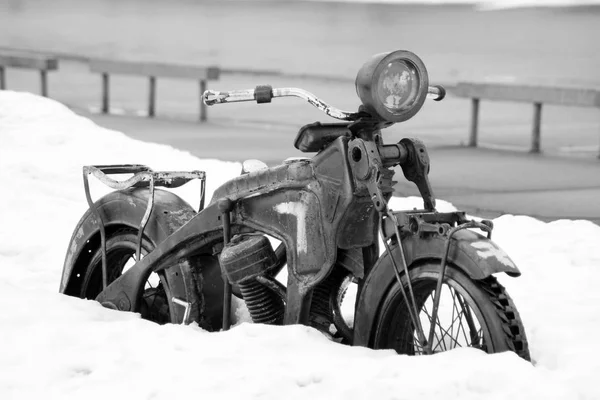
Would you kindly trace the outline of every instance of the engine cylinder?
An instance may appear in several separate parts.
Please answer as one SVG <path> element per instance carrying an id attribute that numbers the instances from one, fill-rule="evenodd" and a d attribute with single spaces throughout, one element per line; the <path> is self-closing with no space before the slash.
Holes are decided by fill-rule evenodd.
<path id="1" fill-rule="evenodd" d="M 277 258 L 268 239 L 262 235 L 237 235 L 223 249 L 219 258 L 222 270 L 232 284 L 238 284 L 264 274 L 270 268 L 275 265 Z"/>
<path id="2" fill-rule="evenodd" d="M 282 324 L 285 306 L 283 301 L 275 291 L 257 280 L 257 276 L 263 276 L 268 270 L 276 265 L 277 258 L 268 239 L 262 235 L 238 235 L 233 238 L 229 244 L 225 246 L 219 258 L 222 270 L 230 282 L 239 286 L 243 298 L 254 323 Z"/>

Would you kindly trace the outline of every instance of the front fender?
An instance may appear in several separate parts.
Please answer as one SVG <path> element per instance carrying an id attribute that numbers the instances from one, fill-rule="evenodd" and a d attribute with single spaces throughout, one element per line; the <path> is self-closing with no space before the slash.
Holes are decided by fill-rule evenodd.
<path id="1" fill-rule="evenodd" d="M 519 276 L 521 273 L 509 256 L 492 241 L 481 235 L 471 230 L 464 229 L 457 232 L 453 235 L 449 253 L 448 260 L 462 270 L 471 278 L 475 280 L 480 280 L 499 272 L 505 272 L 511 276 Z M 446 238 L 437 235 L 426 238 L 413 235 L 402 240 L 408 266 L 420 260 L 429 259 L 441 259 L 445 250 Z"/>
<path id="2" fill-rule="evenodd" d="M 460 230 L 453 236 L 449 251 L 448 262 L 452 264 L 468 275 L 472 280 L 480 280 L 499 272 L 504 272 L 511 276 L 519 276 L 520 272 L 508 255 L 493 242 L 485 237 L 470 230 Z M 362 283 L 356 306 L 353 345 L 369 346 L 371 333 L 379 308 L 391 285 L 395 282 L 396 278 L 389 254 L 385 252 L 370 271 Z M 407 263 L 410 269 L 426 260 L 440 260 L 445 250 L 446 239 L 437 235 L 425 238 L 414 235 L 403 239 L 403 246 Z M 397 251 L 397 247 L 393 247 L 391 251 Z"/>
<path id="3" fill-rule="evenodd" d="M 96 201 L 96 207 L 101 215 L 107 230 L 117 226 L 123 226 L 138 229 L 147 207 L 149 194 L 147 189 L 128 189 L 112 192 Z M 161 242 L 196 214 L 192 207 L 178 196 L 168 191 L 157 189 L 154 193 L 154 204 L 153 209 L 143 234 L 157 244 Z M 88 241 L 99 240 L 99 222 L 89 208 L 79 221 L 74 231 L 70 241 L 65 260 L 59 291 L 64 294 L 77 295 L 78 291 L 77 284 L 73 282 L 72 276 L 77 273 L 77 268 L 85 254 L 82 254 L 83 248 Z"/>

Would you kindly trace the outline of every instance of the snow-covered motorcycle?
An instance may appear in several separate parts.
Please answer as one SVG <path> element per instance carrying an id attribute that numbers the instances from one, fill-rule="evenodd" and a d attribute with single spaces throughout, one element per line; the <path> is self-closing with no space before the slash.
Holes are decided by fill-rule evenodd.
<path id="1" fill-rule="evenodd" d="M 420 140 L 406 138 L 397 143 L 384 144 L 382 129 L 415 116 L 428 96 L 440 101 L 446 94 L 442 86 L 429 86 L 427 70 L 419 57 L 405 50 L 375 55 L 360 68 L 355 87 L 362 104 L 357 112 L 342 112 L 302 89 L 259 86 L 252 90 L 203 93 L 206 105 L 248 101 L 268 104 L 274 97 L 299 96 L 342 123 L 312 123 L 301 128 L 294 142 L 296 149 L 315 154 L 313 158 L 290 159 L 272 168 L 260 163 L 244 163 L 242 174 L 219 187 L 206 207 L 204 203 L 205 172 L 156 172 L 143 165 L 85 166 L 82 174 L 89 208 L 75 229 L 68 247 L 60 289 L 62 293 L 96 300 L 108 308 L 141 313 L 142 317 L 160 323 L 194 323 L 213 331 L 230 328 L 232 294 L 244 300 L 253 322 L 268 324 L 303 324 L 313 326 L 339 342 L 378 349 L 391 348 L 402 354 L 430 354 L 463 346 L 476 347 L 489 353 L 511 351 L 529 360 L 528 346 L 521 319 L 510 297 L 493 275 L 502 272 L 514 277 L 521 274 L 507 254 L 491 241 L 492 222 L 468 220 L 464 212 L 438 212 L 428 177 L 430 163 L 426 147 Z M 393 211 L 387 206 L 393 192 L 393 166 L 400 166 L 406 179 L 415 183 L 423 199 L 423 210 Z M 173 192 L 156 187 L 175 188 L 193 179 L 201 180 L 201 202 L 198 212 Z M 89 189 L 88 175 L 93 175 L 116 190 L 93 203 Z M 357 284 L 353 318 L 342 314 L 340 306 L 349 283 Z M 287 266 L 287 286 L 275 278 Z M 114 180 L 110 174 L 134 174 L 127 180 Z M 275 250 L 267 236 L 281 241 Z M 379 237 L 386 249 L 380 257 Z"/>

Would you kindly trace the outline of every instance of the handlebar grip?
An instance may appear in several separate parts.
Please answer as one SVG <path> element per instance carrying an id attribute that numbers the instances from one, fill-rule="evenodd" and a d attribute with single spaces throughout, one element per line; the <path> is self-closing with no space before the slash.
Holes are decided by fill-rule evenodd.
<path id="1" fill-rule="evenodd" d="M 216 104 L 227 103 L 240 102 L 255 101 L 259 104 L 264 103 L 270 103 L 273 97 L 276 97 L 273 92 L 273 88 L 269 85 L 260 85 L 255 87 L 255 89 L 227 91 L 220 91 L 206 90 L 201 97 L 206 105 L 211 106 Z"/>
<path id="2" fill-rule="evenodd" d="M 383 166 L 387 168 L 396 165 L 401 164 L 405 162 L 408 156 L 408 151 L 405 145 L 401 143 L 395 143 L 397 144 L 380 145 L 379 148 L 380 156 L 382 160 Z"/>
<path id="3" fill-rule="evenodd" d="M 435 101 L 440 101 L 444 99 L 446 95 L 446 91 L 444 87 L 440 85 L 436 85 L 432 86 L 428 86 L 428 94 L 427 96 Z"/>
<path id="4" fill-rule="evenodd" d="M 258 85 L 254 90 L 254 95 L 255 99 L 258 104 L 266 103 L 270 103 L 273 97 L 273 88 L 269 85 Z"/>

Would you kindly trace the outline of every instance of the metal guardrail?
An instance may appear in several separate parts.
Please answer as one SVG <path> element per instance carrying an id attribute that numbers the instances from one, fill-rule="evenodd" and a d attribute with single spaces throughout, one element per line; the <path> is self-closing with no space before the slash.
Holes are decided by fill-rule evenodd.
<path id="1" fill-rule="evenodd" d="M 38 52 L 22 49 L 9 48 L 0 46 L 0 89 L 6 89 L 4 67 L 10 67 L 31 68 L 40 70 L 42 82 L 41 91 L 43 96 L 48 96 L 47 83 L 47 71 L 58 69 L 58 60 L 72 61 L 89 65 L 91 72 L 100 73 L 102 77 L 101 112 L 110 113 L 110 74 L 147 76 L 149 80 L 147 115 L 153 118 L 156 114 L 156 81 L 157 77 L 191 79 L 199 80 L 199 100 L 200 121 L 207 121 L 207 109 L 201 98 L 203 93 L 208 89 L 207 80 L 218 80 L 221 75 L 244 75 L 274 77 L 284 77 L 294 79 L 307 79 L 331 82 L 353 82 L 351 78 L 345 77 L 310 74 L 293 74 L 277 70 L 232 68 L 227 69 L 214 66 L 206 67 L 139 61 L 112 60 L 95 58 L 75 54 L 56 52 Z"/>
<path id="2" fill-rule="evenodd" d="M 585 88 L 563 88 L 525 85 L 480 83 L 459 82 L 456 86 L 450 89 L 450 93 L 456 96 L 471 98 L 472 105 L 470 131 L 468 146 L 477 148 L 478 137 L 479 113 L 480 101 L 484 100 L 532 103 L 534 107 L 532 133 L 530 153 L 541 153 L 541 117 L 543 104 L 568 106 L 600 108 L 600 90 Z"/>
<path id="3" fill-rule="evenodd" d="M 28 50 L 0 47 L 0 90 L 6 87 L 4 71 L 6 67 L 38 69 L 41 75 L 41 91 L 43 96 L 47 96 L 47 71 L 56 70 L 60 59 L 89 64 L 91 72 L 102 73 L 102 112 L 108 113 L 110 108 L 109 97 L 109 74 L 141 75 L 149 77 L 148 116 L 153 117 L 156 113 L 156 77 L 163 77 L 197 79 L 200 83 L 200 98 L 206 89 L 208 80 L 217 80 L 222 75 L 248 75 L 282 77 L 294 79 L 305 79 L 346 83 L 354 81 L 351 77 L 313 74 L 297 74 L 274 70 L 240 69 L 167 64 L 163 63 L 122 61 L 97 59 L 73 54 L 55 52 L 39 53 Z M 541 153 L 541 120 L 543 104 L 600 108 L 600 89 L 588 88 L 564 88 L 524 85 L 487 83 L 460 82 L 454 86 L 448 85 L 447 89 L 452 95 L 471 99 L 471 119 L 468 146 L 477 147 L 479 132 L 479 113 L 481 100 L 516 102 L 524 102 L 533 104 L 533 120 L 530 153 Z M 200 99 L 200 120 L 205 121 L 207 117 L 205 104 Z"/>
<path id="4" fill-rule="evenodd" d="M 199 93 L 200 121 L 207 121 L 207 110 L 206 106 L 202 100 L 202 95 L 207 89 L 207 80 L 218 80 L 220 75 L 220 69 L 214 66 L 208 67 L 204 67 L 148 62 L 137 62 L 99 59 L 90 59 L 88 62 L 91 72 L 102 74 L 102 105 L 101 109 L 103 113 L 109 113 L 110 109 L 109 101 L 110 87 L 109 89 L 110 74 L 131 75 L 135 75 L 148 76 L 149 82 L 148 117 L 154 117 L 156 112 L 156 81 L 157 77 L 177 78 L 188 79 L 194 79 L 199 81 Z"/>
<path id="5" fill-rule="evenodd" d="M 0 90 L 6 90 L 6 76 L 5 72 L 6 68 L 32 69 L 40 71 L 41 96 L 48 97 L 48 82 L 47 75 L 48 71 L 58 70 L 58 59 L 52 56 L 31 52 L 18 51 L 14 50 L 8 51 L 0 51 Z"/>

